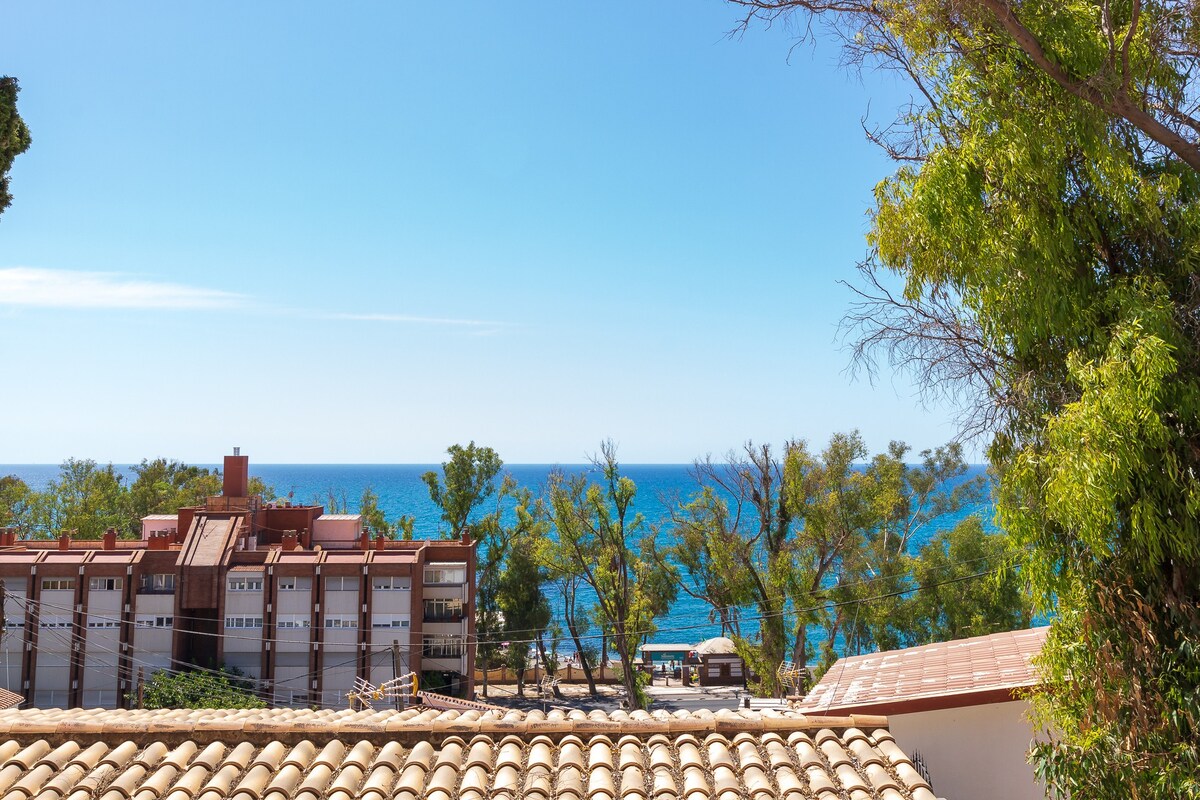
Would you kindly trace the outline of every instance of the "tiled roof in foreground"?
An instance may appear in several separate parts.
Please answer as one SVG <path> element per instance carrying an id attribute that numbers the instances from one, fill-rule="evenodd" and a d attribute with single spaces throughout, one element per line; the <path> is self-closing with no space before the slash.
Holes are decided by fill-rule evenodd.
<path id="1" fill-rule="evenodd" d="M 878 717 L 819 718 L 781 712 L 542 712 L 412 709 L 405 711 L 108 711 L 32 709 L 0 712 L 0 797 L 4 800 L 224 800 L 481 800 L 488 798 L 543 800 L 809 800 L 933 800 L 934 795 Z"/>
<path id="2" fill-rule="evenodd" d="M 832 714 L 858 713 L 895 714 L 1014 700 L 1014 691 L 1035 686 L 1040 682 L 1032 660 L 1042 649 L 1049 627 L 1038 627 L 840 659 L 829 669 L 800 705 L 803 713 Z"/>

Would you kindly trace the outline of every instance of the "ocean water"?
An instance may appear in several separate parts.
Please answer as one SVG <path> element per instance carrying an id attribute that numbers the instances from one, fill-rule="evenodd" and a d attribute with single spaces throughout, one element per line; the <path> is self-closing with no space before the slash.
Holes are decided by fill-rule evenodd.
<path id="1" fill-rule="evenodd" d="M 380 465 L 252 464 L 250 473 L 261 478 L 280 496 L 298 502 L 315 502 L 330 507 L 329 498 L 356 512 L 364 488 L 369 487 L 379 495 L 379 504 L 390 520 L 402 514 L 415 516 L 415 538 L 439 538 L 445 528 L 420 476 L 431 469 L 441 472 L 439 465 Z M 670 464 L 622 464 L 622 473 L 632 479 L 639 488 L 634 508 L 643 515 L 649 527 L 665 524 L 671 504 L 695 491 L 697 485 L 689 473 L 690 465 Z M 657 622 L 658 631 L 651 639 L 658 642 L 696 642 L 720 634 L 720 627 L 710 621 L 707 605 L 681 592 L 668 614 Z M 571 474 L 591 470 L 590 465 L 549 465 L 519 464 L 504 467 L 520 484 L 540 494 L 554 468 Z M 990 498 L 934 521 L 916 535 L 913 545 L 918 546 L 972 513 L 979 513 L 988 527 L 993 525 L 994 507 Z M 58 476 L 58 465 L 0 465 L 0 476 L 14 474 L 34 488 L 42 489 Z M 986 474 L 986 466 L 972 465 L 963 480 Z M 118 465 L 133 481 L 134 476 L 127 465 Z M 551 602 L 557 611 L 559 597 L 551 591 Z M 753 632 L 754 625 L 743 625 L 743 633 Z M 494 509 L 494 505 L 484 509 L 483 513 Z"/>

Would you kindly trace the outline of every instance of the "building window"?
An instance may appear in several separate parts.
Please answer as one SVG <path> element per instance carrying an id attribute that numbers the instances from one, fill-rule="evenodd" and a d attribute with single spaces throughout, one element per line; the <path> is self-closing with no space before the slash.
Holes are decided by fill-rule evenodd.
<path id="1" fill-rule="evenodd" d="M 24 616 L 5 615 L 5 627 L 9 629 L 25 628 Z"/>
<path id="2" fill-rule="evenodd" d="M 306 629 L 311 627 L 311 620 L 309 616 L 305 615 L 282 615 L 277 619 L 276 627 L 282 629 L 287 628 L 291 629 L 304 628 Z"/>
<path id="3" fill-rule="evenodd" d="M 45 629 L 59 629 L 72 627 L 72 622 L 69 617 L 51 616 L 43 616 L 39 621 L 39 627 Z"/>
<path id="4" fill-rule="evenodd" d="M 462 639 L 456 637 L 434 636 L 425 636 L 423 640 L 423 656 L 431 658 L 453 658 L 462 656 L 464 651 Z"/>
<path id="5" fill-rule="evenodd" d="M 165 594 L 174 593 L 176 586 L 176 575 L 173 573 L 160 573 L 158 574 L 146 574 L 141 577 L 139 587 L 139 593 L 158 594 Z"/>
<path id="6" fill-rule="evenodd" d="M 357 592 L 359 589 L 359 580 L 357 576 L 333 576 L 325 578 L 325 591 L 352 591 Z"/>
<path id="7" fill-rule="evenodd" d="M 372 589 L 380 591 L 388 591 L 411 590 L 411 578 L 407 576 L 375 576 L 372 581 Z"/>
<path id="8" fill-rule="evenodd" d="M 311 590 L 311 578 L 300 576 L 285 576 L 277 579 L 277 584 L 279 591 L 307 591 Z"/>
<path id="9" fill-rule="evenodd" d="M 372 629 L 383 629 L 402 628 L 406 629 L 410 627 L 410 621 L 407 616 L 387 615 L 372 615 Z"/>
<path id="10" fill-rule="evenodd" d="M 121 577 L 92 577 L 89 582 L 89 589 L 92 591 L 118 591 L 122 589 L 123 582 Z"/>
<path id="11" fill-rule="evenodd" d="M 87 627 L 91 629 L 106 629 L 117 628 L 119 625 L 119 620 L 111 618 L 93 617 L 88 617 Z"/>
<path id="12" fill-rule="evenodd" d="M 358 628 L 358 622 L 357 617 L 349 616 L 327 616 L 324 621 L 324 627 L 327 629 L 354 629 Z"/>
<path id="13" fill-rule="evenodd" d="M 463 584 L 466 580 L 466 568 L 464 564 L 434 563 L 426 566 L 424 572 L 424 585 L 442 585 Z"/>
<path id="14" fill-rule="evenodd" d="M 256 617 L 233 616 L 225 618 L 225 628 L 244 629 L 263 628 L 263 617 Z"/>
<path id="15" fill-rule="evenodd" d="M 463 603 L 462 599 L 446 598 L 424 599 L 424 622 L 461 622 L 463 617 Z"/>
<path id="16" fill-rule="evenodd" d="M 135 623 L 137 627 L 146 628 L 173 628 L 173 616 L 167 615 L 137 615 Z"/>
<path id="17" fill-rule="evenodd" d="M 261 592 L 263 589 L 263 579 L 261 574 L 248 574 L 246 575 L 229 575 L 227 583 L 227 589 L 231 592 L 244 592 L 254 591 Z"/>
<path id="18" fill-rule="evenodd" d="M 75 586 L 75 578 L 43 578 L 41 584 L 42 591 L 55 591 L 74 590 Z"/>

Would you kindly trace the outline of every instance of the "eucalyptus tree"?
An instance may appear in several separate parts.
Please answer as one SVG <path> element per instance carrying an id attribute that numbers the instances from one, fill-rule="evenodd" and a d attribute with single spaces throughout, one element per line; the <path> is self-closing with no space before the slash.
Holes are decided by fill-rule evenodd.
<path id="1" fill-rule="evenodd" d="M 606 441 L 594 463 L 602 479 L 591 483 L 586 473 L 569 477 L 557 472 L 550 476 L 547 502 L 558 538 L 551 557 L 559 570 L 578 576 L 579 585 L 588 586 L 596 597 L 596 610 L 621 661 L 622 681 L 630 706 L 643 709 L 648 703 L 633 665 L 642 637 L 653 631 L 655 617 L 666 612 L 674 598 L 674 582 L 664 574 L 670 568 L 650 556 L 650 544 L 641 537 L 647 532 L 643 516 L 633 509 L 637 488 L 633 481 L 620 473 L 614 443 Z"/>
<path id="2" fill-rule="evenodd" d="M 901 162 L 896 173 L 878 185 L 860 305 L 850 314 L 860 354 L 880 349 L 899 365 L 911 368 L 928 388 L 964 399 L 969 428 L 991 439 L 990 456 L 999 476 L 999 519 L 1015 542 L 1040 608 L 1058 613 L 1040 661 L 1046 690 L 1033 699 L 1050 732 L 1033 751 L 1039 773 L 1055 796 L 1174 798 L 1200 794 L 1200 432 L 1200 326 L 1197 322 L 1197 265 L 1200 261 L 1200 86 L 1200 17 L 1195 3 L 1183 0 L 743 0 L 744 20 L 816 12 L 847 45 L 849 59 L 875 60 L 909 78 L 916 100 L 875 137 Z"/>
<path id="3" fill-rule="evenodd" d="M 803 665 L 812 662 L 811 630 L 820 630 L 826 643 L 825 662 L 833 655 L 832 644 L 852 629 L 854 645 L 864 648 L 890 643 L 886 632 L 898 621 L 884 607 L 871 597 L 885 584 L 905 593 L 913 588 L 908 555 L 918 534 L 925 525 L 977 498 L 982 487 L 979 479 L 965 480 L 961 449 L 952 445 L 923 453 L 921 465 L 905 464 L 908 447 L 897 442 L 865 464 L 869 451 L 858 432 L 833 435 L 823 452 L 813 453 L 804 441 L 787 441 L 778 453 L 768 445 L 747 444 L 741 452 L 731 452 L 722 463 L 709 458 L 697 462 L 691 471 L 698 487 L 690 499 L 675 504 L 667 532 L 675 543 L 654 553 L 660 562 L 679 564 L 677 579 L 683 591 L 706 602 L 760 678 L 762 693 L 776 693 L 776 670 L 784 660 Z M 742 615 L 758 624 L 753 636 L 741 634 Z"/>

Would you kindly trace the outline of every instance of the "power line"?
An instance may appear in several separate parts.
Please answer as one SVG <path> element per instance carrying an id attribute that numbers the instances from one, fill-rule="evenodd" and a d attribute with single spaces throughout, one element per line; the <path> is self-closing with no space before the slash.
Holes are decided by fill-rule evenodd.
<path id="1" fill-rule="evenodd" d="M 76 635 L 83 637 L 87 652 L 96 651 L 128 659 L 135 665 L 176 675 L 192 672 L 201 672 L 237 681 L 242 680 L 256 684 L 258 688 L 246 690 L 266 701 L 274 703 L 274 690 L 281 681 L 247 676 L 241 676 L 176 659 L 171 659 L 173 664 L 181 664 L 189 669 L 180 670 L 147 662 L 129 653 L 123 654 L 92 641 L 81 631 L 91 630 L 71 620 L 65 620 L 68 626 L 82 632 Z M 285 683 L 310 679 L 318 674 L 357 664 L 359 657 L 355 656 L 345 661 L 324 665 L 318 669 L 286 678 Z M 40 621 L 42 614 L 35 606 L 64 609 L 63 607 L 13 595 L 6 591 L 5 596 L 25 605 L 28 612 Z M 66 639 L 59 628 L 42 627 L 37 630 L 48 632 L 72 650 L 76 642 L 72 639 Z M 387 648 L 377 649 L 373 645 L 367 652 L 367 658 L 385 652 Z M 23 638 L 23 644 L 32 644 L 32 640 Z M 263 684 L 270 688 L 262 688 Z"/>

